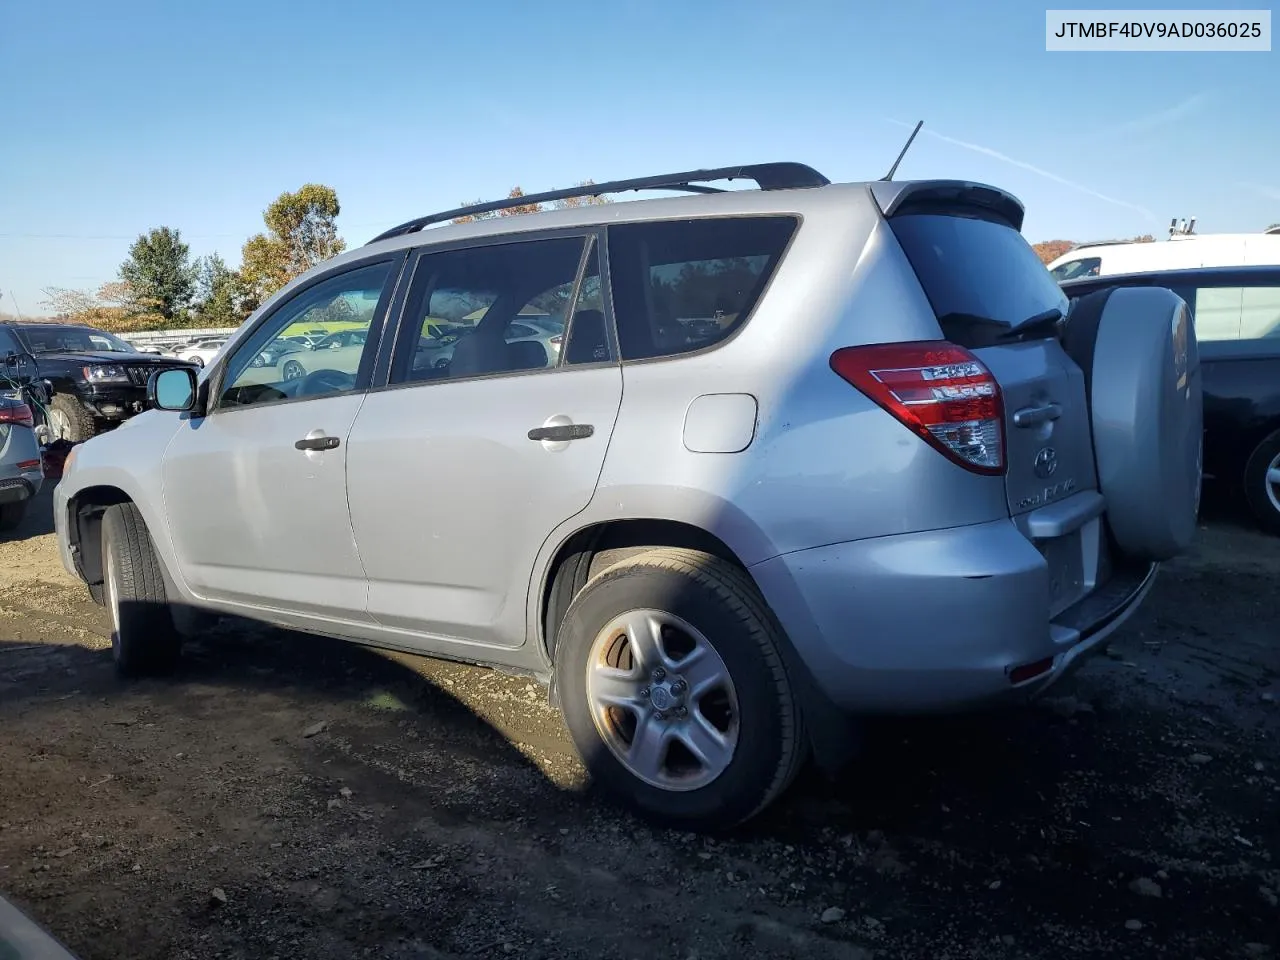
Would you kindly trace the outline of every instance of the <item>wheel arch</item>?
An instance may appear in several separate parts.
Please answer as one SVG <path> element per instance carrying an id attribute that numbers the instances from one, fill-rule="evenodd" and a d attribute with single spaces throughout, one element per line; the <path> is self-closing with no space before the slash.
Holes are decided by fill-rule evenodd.
<path id="1" fill-rule="evenodd" d="M 66 529 L 69 542 L 73 549 L 81 575 L 92 591 L 103 583 L 104 567 L 101 549 L 101 528 L 103 515 L 110 506 L 122 503 L 135 502 L 129 494 L 118 486 L 106 483 L 82 488 L 68 499 Z"/>
<path id="2" fill-rule="evenodd" d="M 720 558 L 742 569 L 754 581 L 750 568 L 724 539 L 694 522 L 654 517 L 599 520 L 582 526 L 562 538 L 538 580 L 536 637 L 540 652 L 549 664 L 554 664 L 556 633 L 572 600 L 596 573 L 633 555 L 658 547 L 672 547 L 697 550 Z M 780 652 L 793 687 L 815 762 L 828 772 L 840 768 L 858 748 L 856 723 L 825 696 L 779 622 L 776 627 L 782 640 Z M 559 704 L 553 670 L 549 696 L 554 706 Z"/>

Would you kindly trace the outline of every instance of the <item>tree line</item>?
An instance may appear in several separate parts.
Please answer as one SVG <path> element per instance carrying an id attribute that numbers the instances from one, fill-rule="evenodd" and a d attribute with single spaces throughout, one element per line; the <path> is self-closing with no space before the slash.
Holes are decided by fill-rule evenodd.
<path id="1" fill-rule="evenodd" d="M 133 241 L 115 279 L 91 292 L 64 288 L 44 288 L 45 303 L 58 320 L 81 323 L 116 332 L 193 327 L 237 327 L 265 300 L 296 277 L 347 248 L 335 225 L 341 209 L 335 189 L 323 184 L 306 184 L 295 192 L 284 192 L 263 211 L 265 230 L 249 238 L 241 247 L 241 267 L 232 270 L 218 253 L 193 259 L 178 229 L 167 226 L 153 228 Z M 492 212 L 454 218 L 456 223 L 537 212 L 544 207 L 532 202 Z M 603 196 L 558 200 L 553 206 L 560 208 L 608 202 Z M 518 185 L 507 194 L 510 200 L 526 195 Z M 577 186 L 588 187 L 594 182 L 585 180 Z"/>
<path id="2" fill-rule="evenodd" d="M 1052 240 L 1033 244 L 1033 248 L 1043 263 L 1047 264 L 1073 249 L 1078 245 L 1078 241 Z M 1127 240 L 1117 240 L 1111 242 L 1122 243 L 1137 243 L 1154 242 L 1154 236 L 1148 234 L 1131 238 Z"/>

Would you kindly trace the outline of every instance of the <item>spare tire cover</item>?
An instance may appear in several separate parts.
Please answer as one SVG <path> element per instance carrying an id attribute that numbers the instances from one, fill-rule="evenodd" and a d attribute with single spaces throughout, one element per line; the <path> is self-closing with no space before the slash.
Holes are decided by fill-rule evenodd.
<path id="1" fill-rule="evenodd" d="M 1162 562 L 1187 550 L 1195 533 L 1201 488 L 1203 417 L 1201 372 L 1193 318 L 1184 300 L 1163 287 L 1121 287 L 1102 290 L 1077 300 L 1064 327 L 1063 346 L 1085 373 L 1099 487 L 1107 502 L 1107 520 L 1118 548 L 1132 558 Z"/>

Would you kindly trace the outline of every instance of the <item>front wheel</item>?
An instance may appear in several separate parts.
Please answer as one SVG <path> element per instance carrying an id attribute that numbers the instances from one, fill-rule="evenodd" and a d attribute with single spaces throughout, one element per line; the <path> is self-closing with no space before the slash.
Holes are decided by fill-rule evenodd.
<path id="1" fill-rule="evenodd" d="M 54 395 L 47 411 L 47 421 L 48 431 L 55 440 L 59 439 L 74 443 L 82 442 L 91 438 L 98 432 L 97 422 L 92 413 L 72 395 L 58 393 Z"/>
<path id="2" fill-rule="evenodd" d="M 300 379 L 306 375 L 306 370 L 300 363 L 294 360 L 290 360 L 285 362 L 281 369 L 283 380 L 290 381 Z"/>
<path id="3" fill-rule="evenodd" d="M 801 718 L 780 653 L 782 633 L 746 572 L 724 560 L 692 550 L 660 548 L 623 561 L 596 575 L 573 601 L 560 628 L 555 653 L 558 686 L 567 725 L 593 779 L 622 802 L 663 825 L 697 830 L 729 828 L 749 819 L 773 801 L 792 782 L 805 756 Z"/>
<path id="4" fill-rule="evenodd" d="M 118 671 L 127 676 L 167 672 L 175 666 L 181 652 L 181 637 L 174 624 L 161 567 L 144 520 L 136 505 L 127 502 L 109 507 L 104 515 L 101 527 L 104 574 L 103 595 L 112 623 L 112 655 Z"/>
<path id="5" fill-rule="evenodd" d="M 1276 431 L 1263 440 L 1254 451 L 1247 462 L 1244 475 L 1244 488 L 1248 505 L 1261 526 L 1270 533 L 1280 535 L 1280 431 Z"/>

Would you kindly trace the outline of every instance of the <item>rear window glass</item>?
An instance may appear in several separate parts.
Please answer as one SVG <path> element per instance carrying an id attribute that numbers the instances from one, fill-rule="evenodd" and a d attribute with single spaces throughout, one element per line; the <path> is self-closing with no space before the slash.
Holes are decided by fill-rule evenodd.
<path id="1" fill-rule="evenodd" d="M 980 346 L 1025 321 L 1054 309 L 1066 311 L 1068 300 L 1022 235 L 1008 225 L 970 217 L 930 214 L 911 214 L 892 218 L 889 223 L 921 283 L 946 338 L 964 346 Z"/>
<path id="2" fill-rule="evenodd" d="M 775 269 L 797 225 L 793 217 L 746 217 L 644 223 L 609 227 L 608 237 L 610 274 L 622 359 L 635 360 L 682 354 L 713 345 L 737 330 L 746 320 Z"/>

